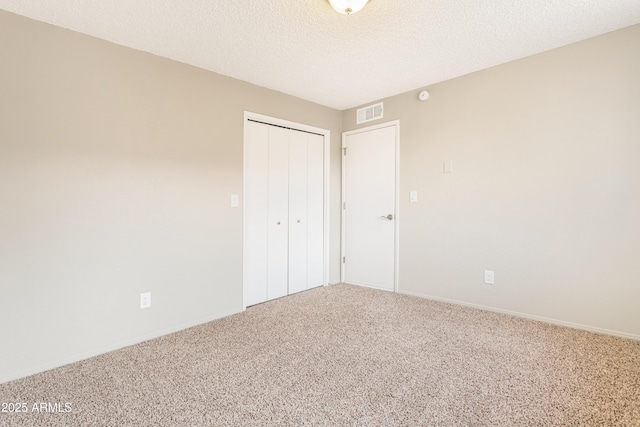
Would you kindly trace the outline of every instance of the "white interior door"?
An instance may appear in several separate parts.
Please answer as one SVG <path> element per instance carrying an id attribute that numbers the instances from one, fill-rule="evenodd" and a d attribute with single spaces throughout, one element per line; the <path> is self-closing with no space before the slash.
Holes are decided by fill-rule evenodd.
<path id="1" fill-rule="evenodd" d="M 268 126 L 253 122 L 248 122 L 246 130 L 247 134 L 245 145 L 245 168 L 246 172 L 244 202 L 245 207 L 244 220 L 244 231 L 245 235 L 243 252 L 244 292 L 244 300 L 246 305 L 254 305 L 267 300 L 267 279 L 268 265 L 267 261 L 268 247 L 268 183 L 269 137 Z"/>
<path id="2" fill-rule="evenodd" d="M 288 291 L 288 226 L 289 216 L 288 203 L 289 181 L 288 173 L 289 151 L 289 131 L 280 127 L 268 126 L 269 138 L 268 169 L 268 229 L 267 268 L 267 299 L 269 300 L 287 295 Z"/>
<path id="3" fill-rule="evenodd" d="M 325 181 L 324 172 L 324 136 L 315 134 L 307 134 L 307 154 L 308 158 L 307 169 L 307 280 L 307 289 L 324 285 L 324 256 L 326 248 L 324 242 L 324 211 L 325 207 L 324 198 L 325 191 L 324 186 Z"/>
<path id="4" fill-rule="evenodd" d="M 324 162 L 323 149 L 323 136 L 314 134 L 291 130 L 289 146 L 289 294 L 309 289 L 323 284 L 324 248 L 324 189 L 323 168 Z"/>
<path id="5" fill-rule="evenodd" d="M 344 202 L 343 280 L 349 283 L 389 290 L 395 290 L 396 274 L 396 241 L 397 225 L 396 192 L 397 188 L 396 161 L 398 124 L 394 123 L 372 128 L 368 128 L 345 133 L 343 139 L 344 155 L 343 159 L 344 183 L 343 203 Z"/>
<path id="6" fill-rule="evenodd" d="M 306 133 L 297 131 L 290 131 L 289 156 L 289 272 L 289 294 L 296 293 L 307 289 L 307 199 L 308 150 Z"/>

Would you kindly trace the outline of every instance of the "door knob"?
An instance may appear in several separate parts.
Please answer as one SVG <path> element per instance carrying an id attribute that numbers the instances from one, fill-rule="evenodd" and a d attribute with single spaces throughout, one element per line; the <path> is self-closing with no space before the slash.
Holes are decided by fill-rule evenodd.
<path id="1" fill-rule="evenodd" d="M 384 218 L 388 220 L 393 220 L 393 216 L 394 215 L 390 214 L 386 216 L 381 216 L 381 218 Z"/>

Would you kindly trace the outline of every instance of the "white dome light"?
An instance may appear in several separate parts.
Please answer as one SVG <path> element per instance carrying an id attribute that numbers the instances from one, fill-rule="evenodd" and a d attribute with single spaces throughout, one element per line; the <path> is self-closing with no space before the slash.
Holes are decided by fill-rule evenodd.
<path id="1" fill-rule="evenodd" d="M 369 0 L 328 0 L 331 5 L 337 12 L 348 15 L 355 13 L 361 10 L 366 4 Z"/>

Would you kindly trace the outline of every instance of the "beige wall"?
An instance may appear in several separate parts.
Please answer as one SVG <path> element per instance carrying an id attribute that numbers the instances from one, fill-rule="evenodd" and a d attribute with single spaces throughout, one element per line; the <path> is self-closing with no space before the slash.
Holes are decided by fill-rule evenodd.
<path id="1" fill-rule="evenodd" d="M 0 353 L 0 382 L 76 360 L 184 327 L 242 310 L 242 208 L 230 208 L 230 194 L 242 194 L 243 114 L 246 110 L 331 130 L 332 134 L 331 167 L 332 189 L 331 282 L 339 281 L 340 161 L 341 112 L 222 76 L 0 11 L 0 300 L 0 324 L 4 325 Z M 139 310 L 139 292 L 152 291 L 152 309 Z"/>
<path id="2" fill-rule="evenodd" d="M 328 129 L 332 131 L 331 166 L 331 283 L 339 278 L 340 131 L 354 129 L 354 109 L 342 113 L 276 92 L 0 11 L 0 322 L 5 325 L 0 352 L 0 382 L 72 361 L 238 311 L 242 309 L 242 210 L 229 207 L 230 194 L 242 194 L 242 118 L 245 110 Z M 430 101 L 418 102 L 418 90 L 385 100 L 385 120 L 401 120 L 401 182 L 400 291 L 465 303 L 640 338 L 640 151 L 640 25 L 432 86 Z M 151 310 L 138 309 L 139 292 L 152 291 Z M 482 270 L 496 270 L 496 285 L 482 285 Z M 454 174 L 442 174 L 444 160 L 454 161 Z M 419 191 L 419 203 L 408 204 L 409 190 Z"/>
<path id="3" fill-rule="evenodd" d="M 385 120 L 401 119 L 400 200 L 400 291 L 408 293 L 456 301 L 640 339 L 640 48 L 640 24 L 636 26 L 428 87 L 432 98 L 425 103 L 417 100 L 418 90 L 385 99 Z M 343 130 L 355 129 L 355 109 L 343 114 Z M 495 286 L 483 285 L 484 269 L 495 270 Z M 454 174 L 443 174 L 443 161 L 454 161 Z M 419 192 L 419 203 L 408 203 L 411 189 Z"/>

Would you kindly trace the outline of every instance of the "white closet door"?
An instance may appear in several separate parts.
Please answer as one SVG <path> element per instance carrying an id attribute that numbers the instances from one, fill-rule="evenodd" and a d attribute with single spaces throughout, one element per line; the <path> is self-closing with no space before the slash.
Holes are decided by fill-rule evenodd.
<path id="1" fill-rule="evenodd" d="M 307 134 L 307 154 L 308 158 L 307 167 L 307 277 L 307 289 L 314 287 L 321 286 L 324 282 L 324 137 L 320 135 Z"/>
<path id="2" fill-rule="evenodd" d="M 289 261 L 289 294 L 299 292 L 307 289 L 307 182 L 307 161 L 308 157 L 307 140 L 307 133 L 291 130 L 289 145 Z"/>
<path id="3" fill-rule="evenodd" d="M 288 199 L 289 181 L 288 177 L 289 137 L 289 130 L 268 125 L 269 139 L 268 164 L 268 240 L 267 261 L 268 265 L 267 280 L 267 299 L 269 300 L 287 295 L 288 291 Z"/>
<path id="4" fill-rule="evenodd" d="M 245 305 L 250 306 L 267 300 L 267 276 L 268 268 L 267 264 L 268 242 L 267 234 L 268 204 L 268 170 L 269 148 L 269 126 L 253 122 L 248 122 L 247 135 L 245 149 L 246 180 L 245 185 L 245 207 L 244 270 Z"/>
<path id="5" fill-rule="evenodd" d="M 245 186 L 244 286 L 246 307 L 324 284 L 324 136 L 253 122 L 248 122 L 245 150 L 246 179 Z"/>

